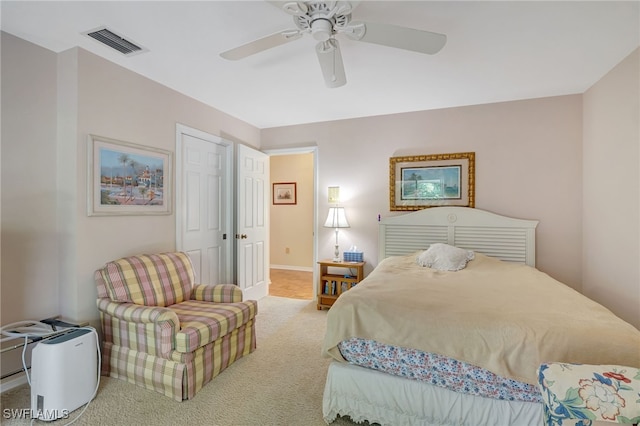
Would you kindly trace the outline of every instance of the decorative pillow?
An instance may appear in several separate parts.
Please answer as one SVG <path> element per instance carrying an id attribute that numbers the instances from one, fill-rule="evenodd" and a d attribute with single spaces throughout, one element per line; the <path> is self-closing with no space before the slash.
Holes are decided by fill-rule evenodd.
<path id="1" fill-rule="evenodd" d="M 542 363 L 537 371 L 538 383 L 544 405 L 544 425 L 562 425 L 565 419 L 584 419 L 577 424 L 591 424 L 587 419 L 602 422 L 637 424 L 640 420 L 640 405 L 637 400 L 640 392 L 640 369 L 616 365 L 597 365 L 558 363 Z"/>
<path id="2" fill-rule="evenodd" d="M 469 261 L 474 259 L 475 255 L 473 251 L 458 248 L 447 244 L 439 243 L 430 245 L 429 249 L 421 253 L 417 258 L 417 262 L 419 265 L 439 270 L 448 271 L 457 271 L 465 268 L 468 262 Z"/>

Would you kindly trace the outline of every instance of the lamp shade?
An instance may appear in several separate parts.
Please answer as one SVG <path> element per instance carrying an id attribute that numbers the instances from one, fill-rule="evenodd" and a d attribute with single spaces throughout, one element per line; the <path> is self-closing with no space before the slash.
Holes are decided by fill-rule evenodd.
<path id="1" fill-rule="evenodd" d="M 324 227 L 333 228 L 346 228 L 350 227 L 350 226 L 346 218 L 345 211 L 344 207 L 330 207 L 329 211 Z"/>

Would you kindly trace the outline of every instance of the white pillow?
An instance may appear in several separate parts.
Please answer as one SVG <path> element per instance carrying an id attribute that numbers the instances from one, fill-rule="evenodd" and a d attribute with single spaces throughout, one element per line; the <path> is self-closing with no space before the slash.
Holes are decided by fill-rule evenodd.
<path id="1" fill-rule="evenodd" d="M 439 243 L 430 245 L 429 249 L 421 253 L 417 258 L 417 262 L 419 265 L 439 270 L 448 271 L 457 271 L 465 268 L 468 262 L 469 261 L 474 259 L 475 255 L 473 251 L 458 248 L 447 244 Z"/>

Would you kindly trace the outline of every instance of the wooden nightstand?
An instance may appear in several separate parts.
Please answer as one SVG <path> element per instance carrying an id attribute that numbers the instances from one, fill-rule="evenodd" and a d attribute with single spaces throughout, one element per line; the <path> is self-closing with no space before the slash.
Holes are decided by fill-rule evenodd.
<path id="1" fill-rule="evenodd" d="M 318 262 L 320 268 L 317 299 L 317 309 L 330 308 L 340 295 L 350 289 L 361 281 L 364 277 L 363 268 L 366 262 L 335 262 L 332 260 L 322 260 Z M 344 273 L 329 273 L 329 268 L 344 268 Z"/>

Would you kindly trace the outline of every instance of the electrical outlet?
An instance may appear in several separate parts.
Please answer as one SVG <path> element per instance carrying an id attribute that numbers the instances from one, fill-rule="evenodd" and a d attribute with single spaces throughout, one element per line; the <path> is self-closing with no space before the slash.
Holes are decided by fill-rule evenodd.
<path id="1" fill-rule="evenodd" d="M 290 253 L 290 249 L 291 248 L 287 247 L 285 249 L 285 254 L 289 254 Z"/>

